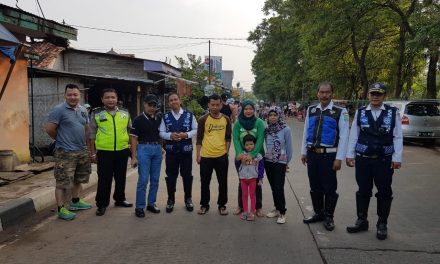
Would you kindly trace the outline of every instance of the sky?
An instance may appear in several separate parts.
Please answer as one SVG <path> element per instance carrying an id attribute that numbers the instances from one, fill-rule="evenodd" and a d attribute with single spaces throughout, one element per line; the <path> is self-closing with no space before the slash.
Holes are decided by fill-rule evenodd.
<path id="1" fill-rule="evenodd" d="M 131 32 L 166 35 L 214 38 L 235 38 L 246 39 L 250 31 L 254 30 L 264 17 L 262 9 L 265 0 L 126 0 L 39 0 L 43 12 L 46 19 L 53 20 L 60 23 L 64 20 L 66 24 L 71 25 L 78 29 L 78 41 L 71 41 L 71 46 L 75 48 L 103 52 L 107 52 L 112 48 L 119 53 L 129 53 L 141 58 L 171 62 L 172 66 L 177 66 L 175 56 L 186 58 L 187 53 L 203 57 L 208 54 L 208 40 L 192 39 L 163 38 L 101 31 L 83 28 L 90 27 Z M 223 56 L 223 70 L 234 70 L 233 86 L 238 82 L 249 91 L 254 80 L 251 70 L 251 62 L 254 55 L 255 46 L 245 40 L 211 40 L 211 56 Z M 18 7 L 25 11 L 41 16 L 41 12 L 38 8 L 36 0 L 0 0 L 3 4 L 14 7 Z"/>

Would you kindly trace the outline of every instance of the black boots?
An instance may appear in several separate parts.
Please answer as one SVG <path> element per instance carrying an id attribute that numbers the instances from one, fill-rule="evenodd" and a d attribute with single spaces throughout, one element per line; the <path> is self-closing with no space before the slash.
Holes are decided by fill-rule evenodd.
<path id="1" fill-rule="evenodd" d="M 376 227 L 377 227 L 377 231 L 376 236 L 379 240 L 383 240 L 387 238 L 387 220 L 390 212 L 391 204 L 393 198 L 379 198 L 378 196 L 377 201 L 377 213 L 379 217 Z"/>
<path id="2" fill-rule="evenodd" d="M 358 218 L 354 225 L 355 226 L 348 226 L 347 228 L 347 232 L 350 233 L 357 233 L 363 231 L 367 231 L 369 227 L 369 223 L 367 219 L 368 214 L 368 210 L 370 201 L 370 197 L 362 196 L 358 194 L 356 194 L 356 202 L 357 214 Z"/>
<path id="3" fill-rule="evenodd" d="M 324 211 L 323 213 L 324 205 L 324 194 L 310 191 L 311 198 L 313 207 L 315 213 L 313 216 L 303 219 L 303 223 L 308 224 L 323 221 L 324 219 Z"/>
<path id="4" fill-rule="evenodd" d="M 339 195 L 336 193 L 333 195 L 325 195 L 325 208 L 324 212 L 325 216 L 324 222 L 323 224 L 326 230 L 330 231 L 334 230 L 335 227 L 333 218 L 335 209 Z"/>

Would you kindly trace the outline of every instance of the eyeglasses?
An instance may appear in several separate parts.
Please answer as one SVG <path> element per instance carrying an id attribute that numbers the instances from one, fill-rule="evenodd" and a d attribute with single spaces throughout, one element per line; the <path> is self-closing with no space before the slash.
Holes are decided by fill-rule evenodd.
<path id="1" fill-rule="evenodd" d="M 370 92 L 370 95 L 375 96 L 380 96 L 384 95 L 384 93 L 376 92 Z"/>
<path id="2" fill-rule="evenodd" d="M 157 105 L 157 103 L 151 102 L 153 103 L 148 103 L 148 106 L 152 107 L 156 107 Z"/>

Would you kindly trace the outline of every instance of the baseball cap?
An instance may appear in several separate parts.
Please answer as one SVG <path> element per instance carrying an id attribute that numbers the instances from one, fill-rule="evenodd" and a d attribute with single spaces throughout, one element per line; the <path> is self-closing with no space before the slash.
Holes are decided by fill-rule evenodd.
<path id="1" fill-rule="evenodd" d="M 369 92 L 373 92 L 386 93 L 386 86 L 383 84 L 379 83 L 375 83 L 375 84 L 370 85 L 368 91 Z"/>
<path id="2" fill-rule="evenodd" d="M 149 94 L 145 97 L 144 102 L 145 103 L 156 103 L 156 104 L 158 103 L 158 99 L 157 99 L 156 95 L 152 94 Z"/>

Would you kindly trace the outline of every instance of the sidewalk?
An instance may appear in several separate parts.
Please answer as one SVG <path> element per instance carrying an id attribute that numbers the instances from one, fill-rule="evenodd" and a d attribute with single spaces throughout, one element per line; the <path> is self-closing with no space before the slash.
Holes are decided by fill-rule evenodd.
<path id="1" fill-rule="evenodd" d="M 55 187 L 55 180 L 53 174 L 53 169 L 50 169 L 23 180 L 18 181 L 0 187 L 0 232 L 10 227 L 18 224 L 50 206 L 55 204 L 55 197 L 54 193 Z M 95 186 L 97 182 L 96 166 L 95 163 L 92 167 L 92 173 L 88 184 L 83 185 L 84 190 Z"/>

